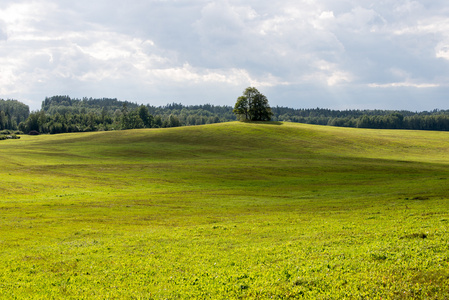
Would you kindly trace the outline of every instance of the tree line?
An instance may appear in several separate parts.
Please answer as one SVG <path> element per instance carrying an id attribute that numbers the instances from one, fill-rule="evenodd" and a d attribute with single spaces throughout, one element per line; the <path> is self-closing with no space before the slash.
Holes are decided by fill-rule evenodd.
<path id="1" fill-rule="evenodd" d="M 147 105 L 141 105 L 127 101 L 120 101 L 115 98 L 106 98 L 96 99 L 90 98 L 72 99 L 68 96 L 53 96 L 45 99 L 42 103 L 41 110 L 30 114 L 27 120 L 19 124 L 18 129 L 24 132 L 34 132 L 54 134 L 58 133 L 118 130 L 144 128 L 161 128 L 208 124 L 235 120 L 232 110 L 224 106 L 205 105 L 185 106 L 174 103 L 158 107 Z"/>
<path id="2" fill-rule="evenodd" d="M 62 133 L 71 132 L 119 130 L 137 128 L 160 128 L 197 125 L 234 121 L 238 119 L 259 120 L 266 120 L 269 116 L 272 121 L 284 121 L 333 126 L 362 128 L 432 130 L 449 131 L 449 110 L 437 110 L 422 112 L 383 110 L 333 110 L 320 108 L 308 109 L 296 109 L 278 106 L 268 107 L 266 98 L 262 95 L 253 96 L 255 90 L 245 91 L 243 97 L 239 97 L 237 107 L 210 105 L 212 104 L 186 106 L 181 104 L 173 103 L 162 106 L 141 105 L 127 101 L 121 101 L 114 98 L 91 98 L 73 99 L 68 96 L 55 96 L 45 98 L 39 111 L 30 112 L 28 106 L 16 100 L 0 100 L 0 131 L 9 130 L 26 132 L 35 131 L 41 133 Z M 265 109 L 265 114 L 253 114 L 259 102 Z"/>
<path id="3" fill-rule="evenodd" d="M 285 121 L 321 125 L 361 128 L 384 129 L 399 129 L 422 130 L 449 131 L 449 110 L 437 110 L 420 112 L 385 110 L 333 110 L 317 108 L 315 109 L 295 109 L 283 107 L 274 107 L 272 110 L 274 115 L 272 119 L 275 121 Z"/>

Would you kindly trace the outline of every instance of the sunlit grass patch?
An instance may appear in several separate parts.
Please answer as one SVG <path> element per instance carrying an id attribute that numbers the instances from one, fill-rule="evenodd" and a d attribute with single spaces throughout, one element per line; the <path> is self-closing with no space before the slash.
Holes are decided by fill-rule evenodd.
<path id="1" fill-rule="evenodd" d="M 52 298 L 93 299 L 116 298 L 167 299 L 304 298 L 339 299 L 343 298 L 442 299 L 449 297 L 448 198 L 449 135 L 444 132 L 387 131 L 326 127 L 297 124 L 226 123 L 205 126 L 37 136 L 1 142 L 0 155 L 2 159 L 0 195 L 0 289 L 5 298 Z"/>

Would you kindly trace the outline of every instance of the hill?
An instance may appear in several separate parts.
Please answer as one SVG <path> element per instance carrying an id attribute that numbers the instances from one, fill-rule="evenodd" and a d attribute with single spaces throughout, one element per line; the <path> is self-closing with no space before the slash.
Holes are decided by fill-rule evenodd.
<path id="1" fill-rule="evenodd" d="M 3 140 L 0 152 L 2 185 L 0 191 L 1 282 L 5 297 L 34 298 L 56 297 L 85 299 L 120 298 L 302 298 L 393 298 L 440 299 L 449 296 L 448 247 L 448 193 L 449 133 L 443 132 L 355 129 L 287 123 L 233 123 L 162 129 L 147 129 L 37 136 L 24 136 L 19 140 Z"/>

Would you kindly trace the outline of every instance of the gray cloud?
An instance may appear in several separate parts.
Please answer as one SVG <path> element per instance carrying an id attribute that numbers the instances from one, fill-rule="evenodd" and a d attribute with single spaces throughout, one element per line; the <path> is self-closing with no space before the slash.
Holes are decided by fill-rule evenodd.
<path id="1" fill-rule="evenodd" d="M 5 23 L 0 20 L 0 40 L 7 40 L 6 26 Z"/>
<path id="2" fill-rule="evenodd" d="M 174 101 L 188 104 L 207 103 L 232 105 L 245 87 L 252 85 L 267 93 L 271 104 L 298 107 L 428 109 L 446 108 L 445 95 L 448 90 L 449 32 L 448 9 L 443 1 L 413 1 L 409 0 L 373 2 L 369 1 L 319 1 L 315 0 L 291 1 L 194 0 L 188 1 L 137 0 L 129 1 L 53 1 L 3 1 L 0 6 L 0 97 L 24 100 L 36 110 L 44 97 L 56 94 L 68 94 L 74 97 L 112 97 L 160 105 Z"/>

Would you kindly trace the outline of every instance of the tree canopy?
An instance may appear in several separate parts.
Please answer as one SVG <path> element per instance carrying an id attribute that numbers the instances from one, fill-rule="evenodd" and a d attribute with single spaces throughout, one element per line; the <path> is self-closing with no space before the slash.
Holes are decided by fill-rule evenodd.
<path id="1" fill-rule="evenodd" d="M 234 113 L 238 116 L 240 120 L 259 121 L 270 121 L 273 114 L 270 107 L 268 103 L 268 99 L 255 88 L 253 87 L 247 87 L 243 93 L 243 96 L 238 97 L 237 101 L 233 110 Z"/>
<path id="2" fill-rule="evenodd" d="M 12 130 L 16 130 L 19 124 L 24 121 L 29 117 L 29 109 L 28 105 L 26 105 L 16 100 L 6 100 L 0 99 L 0 130 L 10 129 Z"/>

